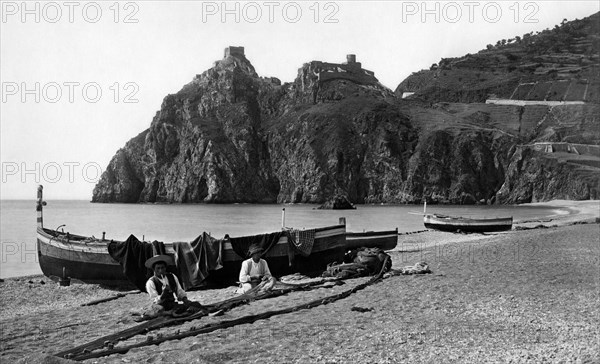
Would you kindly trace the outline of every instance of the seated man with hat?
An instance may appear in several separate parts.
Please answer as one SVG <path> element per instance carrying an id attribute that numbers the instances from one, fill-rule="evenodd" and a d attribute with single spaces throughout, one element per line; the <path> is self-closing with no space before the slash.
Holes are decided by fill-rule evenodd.
<path id="1" fill-rule="evenodd" d="M 239 277 L 240 287 L 237 292 L 241 294 L 245 293 L 263 282 L 265 282 L 263 289 L 267 290 L 273 287 L 275 283 L 275 279 L 271 275 L 267 262 L 263 259 L 260 258 L 264 251 L 259 245 L 252 245 L 249 249 L 248 254 L 252 257 L 243 261 Z"/>
<path id="2" fill-rule="evenodd" d="M 191 301 L 187 298 L 186 292 L 182 288 L 177 277 L 173 274 L 167 272 L 167 266 L 172 264 L 172 260 L 170 256 L 166 255 L 156 255 L 145 261 L 145 266 L 154 271 L 154 275 L 148 279 L 146 286 L 146 290 L 152 301 L 152 309 L 144 314 L 145 318 L 150 318 L 155 317 L 166 311 L 173 311 L 176 313 L 194 307 L 204 309 L 199 303 Z M 177 300 L 183 302 L 181 305 Z"/>

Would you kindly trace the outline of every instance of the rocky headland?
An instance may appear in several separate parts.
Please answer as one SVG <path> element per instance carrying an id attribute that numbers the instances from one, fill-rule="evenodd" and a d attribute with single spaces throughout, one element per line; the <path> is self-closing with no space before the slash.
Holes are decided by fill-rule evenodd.
<path id="1" fill-rule="evenodd" d="M 165 97 L 149 128 L 130 140 L 115 154 L 94 190 L 93 202 L 323 203 L 340 194 L 353 203 L 441 203 L 464 204 L 487 203 L 518 203 L 565 199 L 579 200 L 600 198 L 600 131 L 598 127 L 600 111 L 599 57 L 600 45 L 599 13 L 582 20 L 566 22 L 541 32 L 498 42 L 474 55 L 442 60 L 430 69 L 413 73 L 393 91 L 380 84 L 372 71 L 364 69 L 352 54 L 342 64 L 313 61 L 302 65 L 294 82 L 282 83 L 276 78 L 258 76 L 241 47 L 227 47 L 223 58 L 176 93 Z"/>

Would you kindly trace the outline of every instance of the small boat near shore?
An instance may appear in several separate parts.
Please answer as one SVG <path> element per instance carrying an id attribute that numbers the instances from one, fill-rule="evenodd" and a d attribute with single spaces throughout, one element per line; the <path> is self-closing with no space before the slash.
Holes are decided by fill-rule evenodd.
<path id="1" fill-rule="evenodd" d="M 456 217 L 438 214 L 424 214 L 424 226 L 429 229 L 451 232 L 476 232 L 480 233 L 487 232 L 491 232 L 506 231 L 512 229 L 513 217 L 486 218 L 478 219 L 463 217 Z"/>

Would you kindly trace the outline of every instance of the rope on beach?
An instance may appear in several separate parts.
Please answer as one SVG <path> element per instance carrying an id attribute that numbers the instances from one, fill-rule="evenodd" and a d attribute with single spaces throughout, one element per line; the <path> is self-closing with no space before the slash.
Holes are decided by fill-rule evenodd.
<path id="1" fill-rule="evenodd" d="M 308 309 L 334 302 L 347 297 L 354 293 L 363 289 L 381 280 L 385 270 L 386 264 L 391 257 L 387 256 L 384 261 L 381 270 L 367 282 L 360 284 L 350 289 L 337 294 L 285 309 L 270 311 L 254 315 L 250 315 L 231 320 L 225 321 L 215 324 L 209 324 L 197 329 L 193 327 L 187 332 L 153 338 L 149 336 L 147 341 L 134 344 L 118 348 L 110 348 L 105 350 L 94 352 L 87 350 L 80 354 L 74 355 L 62 356 L 69 359 L 76 360 L 84 360 L 106 356 L 118 353 L 123 354 L 134 348 L 142 347 L 150 345 L 157 345 L 164 342 L 172 340 L 179 340 L 188 337 L 193 336 L 231 327 L 242 324 L 254 323 L 256 321 L 266 319 L 274 316 L 293 312 L 304 309 Z"/>
<path id="2" fill-rule="evenodd" d="M 166 316 L 161 316 L 130 328 L 119 332 L 102 337 L 93 341 L 53 355 L 60 357 L 74 358 L 79 355 L 104 347 L 109 343 L 113 345 L 118 342 L 126 340 L 138 334 L 142 334 L 168 326 L 179 324 L 206 316 L 206 312 L 201 311 L 189 316 L 175 318 Z M 215 313 L 219 311 L 227 311 L 238 306 L 249 303 L 253 301 L 280 296 L 293 291 L 308 290 L 315 288 L 324 283 L 333 282 L 336 284 L 342 284 L 341 280 L 337 279 L 322 279 L 317 281 L 301 284 L 278 283 L 285 288 L 259 293 L 260 286 L 255 287 L 249 291 L 242 295 L 210 305 L 204 306 L 208 309 L 208 313 Z"/>

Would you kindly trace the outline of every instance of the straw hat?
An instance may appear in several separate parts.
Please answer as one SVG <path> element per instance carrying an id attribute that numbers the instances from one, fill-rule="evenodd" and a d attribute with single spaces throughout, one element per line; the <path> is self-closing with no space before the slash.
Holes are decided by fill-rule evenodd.
<path id="1" fill-rule="evenodd" d="M 156 255 L 146 260 L 145 265 L 148 269 L 153 269 L 154 264 L 158 263 L 159 262 L 164 262 L 167 266 L 169 265 L 173 265 L 171 257 L 167 255 Z"/>
<path id="2" fill-rule="evenodd" d="M 249 256 L 253 256 L 251 255 L 258 253 L 263 253 L 264 251 L 265 250 L 258 245 L 253 245 L 251 246 L 250 247 L 248 253 Z"/>

